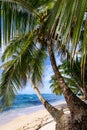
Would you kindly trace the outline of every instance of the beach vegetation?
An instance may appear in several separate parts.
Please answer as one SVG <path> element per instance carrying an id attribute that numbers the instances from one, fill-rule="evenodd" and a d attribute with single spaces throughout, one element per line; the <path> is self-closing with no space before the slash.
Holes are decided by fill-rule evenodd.
<path id="1" fill-rule="evenodd" d="M 87 72 L 87 68 L 85 66 L 85 70 L 84 73 L 85 71 L 84 78 L 84 87 L 82 84 L 81 70 L 80 61 L 80 57 L 79 59 L 77 56 L 76 61 L 75 60 L 72 66 L 69 60 L 68 61 L 64 59 L 64 62 L 63 60 L 61 65 L 58 65 L 58 68 L 65 81 L 68 85 L 69 88 L 70 86 L 70 88 L 74 93 L 75 94 L 79 96 L 84 97 L 85 101 L 87 98 L 87 84 L 86 80 L 87 74 L 86 76 Z M 55 75 L 52 75 L 50 82 L 50 86 L 52 89 L 53 93 L 58 94 L 56 95 L 62 94 L 60 87 L 59 88 L 58 90 L 58 83 L 56 78 Z"/>

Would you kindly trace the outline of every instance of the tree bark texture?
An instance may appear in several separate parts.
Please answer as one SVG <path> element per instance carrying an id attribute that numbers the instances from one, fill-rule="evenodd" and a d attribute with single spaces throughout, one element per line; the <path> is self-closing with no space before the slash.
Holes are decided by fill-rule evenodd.
<path id="1" fill-rule="evenodd" d="M 60 125 L 58 122 L 56 125 L 56 130 L 87 130 L 87 114 L 83 116 L 82 115 L 81 120 L 77 119 L 78 120 L 75 119 L 71 119 L 73 118 L 69 115 L 63 115 L 60 119 Z"/>
<path id="2" fill-rule="evenodd" d="M 75 115 L 76 113 L 79 114 L 82 112 L 84 113 L 84 111 L 87 111 L 87 105 L 80 99 L 70 90 L 68 86 L 65 82 L 58 69 L 56 63 L 52 47 L 52 42 L 50 36 L 47 40 L 48 51 L 49 53 L 51 64 L 54 71 L 56 77 L 58 81 L 60 88 L 62 91 L 66 101 L 71 113 L 71 115 Z"/>

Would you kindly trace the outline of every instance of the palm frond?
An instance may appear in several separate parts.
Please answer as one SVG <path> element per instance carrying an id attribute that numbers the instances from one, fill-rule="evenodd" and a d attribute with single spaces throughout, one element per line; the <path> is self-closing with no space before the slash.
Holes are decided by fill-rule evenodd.
<path id="1" fill-rule="evenodd" d="M 44 62 L 46 58 L 47 55 L 46 54 L 45 50 L 41 47 L 42 48 L 38 48 L 33 54 L 33 58 L 31 64 L 31 71 L 32 75 L 31 73 L 32 76 L 31 76 L 33 83 L 37 85 L 38 82 L 42 82 L 43 73 L 42 75 L 43 71 L 44 67 L 43 69 L 44 65 Z"/>
<path id="2" fill-rule="evenodd" d="M 11 40 L 9 44 L 9 46 L 8 44 L 2 56 L 2 61 L 6 60 L 12 56 L 15 52 L 19 51 L 19 48 L 20 50 L 23 46 L 26 40 L 27 38 L 28 40 L 29 33 L 26 33 L 28 34 L 18 36 L 13 39 L 15 40 Z"/>
<path id="3" fill-rule="evenodd" d="M 51 91 L 57 95 L 61 95 L 62 94 L 59 84 L 58 86 L 58 81 L 57 81 L 55 76 L 52 76 L 50 82 L 50 88 L 53 90 Z"/>
<path id="4" fill-rule="evenodd" d="M 28 4 L 30 5 L 27 4 L 30 2 L 26 1 L 24 3 L 24 0 L 23 1 L 18 1 L 19 2 L 18 3 L 16 3 L 17 1 L 12 2 L 13 1 L 3 1 L 1 5 L 1 11 L 3 26 L 2 25 L 3 29 L 2 34 L 3 39 L 3 43 L 5 44 L 7 43 L 15 37 L 20 34 L 24 34 L 29 32 L 32 31 L 35 26 L 35 21 L 36 21 L 35 19 L 36 15 L 33 15 L 34 6 L 33 8 L 32 5 Z M 31 8 L 28 11 L 23 6 L 28 6 L 30 6 L 26 8 Z M 20 2 L 21 4 L 17 4 L 19 3 Z M 24 5 L 22 6 L 20 5 Z"/>
<path id="5" fill-rule="evenodd" d="M 32 38 L 33 38 L 32 34 L 30 34 L 25 42 L 21 48 L 19 48 L 19 52 L 17 54 L 17 51 L 15 55 L 15 52 L 10 58 L 10 60 L 3 64 L 2 67 L 4 67 L 4 69 L 2 73 L 2 76 L 0 84 L 0 96 L 2 99 L 2 107 L 3 105 L 5 106 L 9 105 L 13 102 L 11 102 L 14 96 L 18 89 L 19 89 L 23 86 L 22 84 L 23 82 L 21 81 L 24 81 L 25 84 L 27 77 L 26 78 L 26 73 L 29 73 L 30 68 L 30 64 L 29 64 L 32 58 L 32 52 L 33 54 L 32 50 L 33 52 L 32 48 L 34 48 L 34 43 L 32 42 Z M 7 100 L 7 104 L 6 102 Z"/>
<path id="6" fill-rule="evenodd" d="M 28 0 L 3 0 L 5 1 L 9 2 L 7 1 L 14 3 L 12 2 L 19 4 L 20 5 L 29 12 L 31 11 L 33 13 L 40 18 L 39 14 L 38 13 L 30 3 Z"/>
<path id="7" fill-rule="evenodd" d="M 87 1 L 85 0 L 83 1 L 79 1 L 78 4 L 77 8 L 76 15 L 75 15 L 77 19 L 76 18 L 74 29 L 73 31 L 72 44 L 73 42 L 72 47 L 72 53 L 76 51 L 77 44 L 79 43 L 79 42 L 81 31 L 82 26 L 85 13 L 86 9 L 86 5 Z M 81 2 L 81 3 L 80 4 L 80 2 Z"/>
<path id="8" fill-rule="evenodd" d="M 2 98 L 2 106 L 10 105 L 12 100 L 12 95 L 14 98 L 15 93 L 22 88 L 25 83 L 26 85 L 27 77 L 27 73 L 32 78 L 35 84 L 36 84 L 40 81 L 41 81 L 42 74 L 44 62 L 44 60 L 46 57 L 46 51 L 45 53 L 44 49 L 42 45 L 41 48 L 37 46 L 36 41 L 34 41 L 36 35 L 32 34 L 33 33 L 28 33 L 28 34 L 24 36 L 18 37 L 14 40 L 12 41 L 11 42 L 5 51 L 3 55 L 3 59 L 5 62 L 1 67 L 5 68 L 2 74 L 1 82 L 0 87 L 1 93 L 0 97 Z M 5 102 L 6 100 L 8 103 L 7 105 Z M 6 94 L 7 96 L 9 98 L 6 98 Z M 14 47 L 14 52 L 13 50 Z M 8 57 L 8 62 L 7 60 Z M 4 92 L 4 96 L 3 94 Z"/>
<path id="9" fill-rule="evenodd" d="M 85 80 L 84 81 L 85 76 L 84 78 L 86 72 L 85 71 L 86 64 L 87 54 L 87 35 L 86 37 L 87 33 L 87 15 L 86 17 L 85 25 L 84 29 L 85 27 L 84 32 L 83 42 L 82 45 L 83 43 L 82 48 L 82 52 L 81 65 L 81 72 L 83 81 L 83 85 Z"/>

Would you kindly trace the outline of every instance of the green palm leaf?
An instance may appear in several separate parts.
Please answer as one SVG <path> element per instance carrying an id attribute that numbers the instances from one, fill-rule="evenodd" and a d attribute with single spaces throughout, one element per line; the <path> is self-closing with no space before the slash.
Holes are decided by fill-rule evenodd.
<path id="1" fill-rule="evenodd" d="M 6 49 L 2 57 L 5 62 L 1 67 L 5 68 L 2 74 L 1 82 L 0 87 L 0 97 L 2 97 L 2 104 L 1 104 L 3 107 L 9 105 L 11 105 L 12 101 L 13 98 L 14 100 L 14 97 L 18 90 L 22 88 L 26 83 L 27 79 L 27 75 L 29 75 L 32 79 L 35 84 L 37 84 L 40 80 L 41 82 L 42 73 L 43 69 L 42 69 L 44 64 L 44 60 L 46 57 L 46 51 L 45 53 L 44 49 L 42 45 L 41 48 L 37 46 L 36 42 L 34 42 L 34 37 L 36 37 L 37 36 L 31 33 L 28 33 L 27 35 L 15 38 L 17 39 L 12 41 Z M 13 50 L 14 47 L 14 52 Z M 7 104 L 6 102 L 7 100 Z"/>
<path id="2" fill-rule="evenodd" d="M 0 97 L 2 97 L 3 101 L 2 103 L 5 103 L 2 105 L 10 105 L 13 98 L 18 89 L 22 87 L 21 81 L 24 81 L 25 83 L 26 79 L 26 73 L 29 72 L 30 68 L 29 68 L 30 66 L 28 61 L 31 60 L 32 56 L 31 48 L 33 47 L 34 49 L 34 44 L 32 42 L 32 34 L 30 34 L 24 44 L 21 48 L 19 48 L 18 52 L 19 53 L 15 52 L 17 54 L 13 54 L 12 57 L 9 57 L 12 59 L 3 64 L 4 70 L 2 74 L 2 77 L 0 85 Z M 13 41 L 15 45 L 16 42 Z M 10 51 L 12 49 L 11 47 Z M 30 51 L 29 49 L 30 47 Z M 7 104 L 6 102 L 7 100 Z M 9 49 L 8 50 L 9 52 Z M 23 66 L 24 65 L 26 66 Z"/>

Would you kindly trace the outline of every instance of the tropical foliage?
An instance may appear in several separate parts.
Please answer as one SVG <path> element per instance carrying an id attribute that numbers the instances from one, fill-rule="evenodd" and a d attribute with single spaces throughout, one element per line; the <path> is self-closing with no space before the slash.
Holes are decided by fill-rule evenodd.
<path id="1" fill-rule="evenodd" d="M 51 4 L 52 0 L 48 0 L 48 2 L 44 1 L 46 0 L 41 1 L 39 0 L 40 1 L 35 0 L 37 1 L 32 0 L 28 2 L 28 0 L 26 2 L 23 0 L 19 1 L 21 0 L 10 0 L 12 1 L 2 2 L 2 8 L 1 12 L 3 17 L 3 31 L 4 29 L 3 36 L 4 42 L 7 43 L 11 38 L 12 40 L 14 36 L 16 36 L 21 33 L 23 34 L 30 31 L 35 27 L 35 22 L 37 25 L 38 20 L 36 20 L 36 15 L 39 18 L 39 21 L 43 19 L 43 10 L 45 13 L 46 9 L 52 8 L 51 7 L 52 5 Z M 37 12 L 38 10 L 38 14 Z M 34 13 L 35 15 L 33 15 Z"/>
<path id="2" fill-rule="evenodd" d="M 76 94 L 80 94 L 81 96 L 81 94 L 85 96 L 86 96 L 85 93 L 87 92 L 85 92 L 87 88 L 87 84 L 86 80 L 87 74 L 87 68 L 85 67 L 84 82 L 84 87 L 82 83 L 81 69 L 80 62 L 80 57 L 79 59 L 77 56 L 76 61 L 75 60 L 72 66 L 70 62 L 70 61 L 65 60 L 62 64 L 58 66 L 58 70 L 59 69 L 61 74 L 63 77 L 65 81 L 73 92 Z M 52 76 L 50 81 L 51 85 L 50 87 L 52 88 L 53 92 L 57 94 L 61 94 L 61 90 L 59 86 L 58 88 L 58 83 L 56 78 L 54 74 L 53 76 Z"/>
<path id="3" fill-rule="evenodd" d="M 3 67 L 4 69 L 1 80 L 0 89 L 1 104 L 2 108 L 6 106 L 12 105 L 11 104 L 17 92 L 19 88 L 20 89 L 26 84 L 27 78 L 31 78 L 33 83 L 36 87 L 40 81 L 42 84 L 42 79 L 41 79 L 43 74 L 42 73 L 43 71 L 44 61 L 46 57 L 46 46 L 41 40 L 41 44 L 39 41 L 40 41 L 39 35 L 39 26 L 41 25 L 41 21 L 43 23 L 44 18 L 42 18 L 46 15 L 43 16 L 43 11 L 46 12 L 46 8 L 48 10 L 52 8 L 53 4 L 51 2 L 53 1 L 49 0 L 47 3 L 45 0 L 43 1 L 32 1 L 29 3 L 28 1 L 24 2 L 23 0 L 17 3 L 15 2 L 17 1 L 13 0 L 13 3 L 9 2 L 2 2 L 1 6 L 2 8 L 2 15 L 1 13 L 3 24 L 3 29 L 2 27 L 3 33 L 2 35 L 3 39 L 2 43 L 3 41 L 6 45 L 7 43 L 5 51 L 2 57 L 2 61 L 5 62 L 1 67 L 2 68 Z M 30 3 L 32 3 L 33 2 L 32 6 Z M 38 13 L 36 12 L 38 9 Z M 38 19 L 35 18 L 37 17 Z M 34 5 L 34 9 L 33 7 Z"/>
<path id="4" fill-rule="evenodd" d="M 26 0 L 10 0 L 9 3 L 2 2 L 2 6 L 3 30 L 3 38 L 5 43 L 8 43 L 5 51 L 2 57 L 3 62 L 5 63 L 1 66 L 5 69 L 3 70 L 0 87 L 0 92 L 1 106 L 5 106 L 10 105 L 14 96 L 18 89 L 22 88 L 21 82 L 26 83 L 27 77 L 30 77 L 35 85 L 36 86 L 41 81 L 42 73 L 45 57 L 49 53 L 51 64 L 55 74 L 57 81 L 57 83 L 63 93 L 70 111 L 73 121 L 71 121 L 73 125 L 73 129 L 76 127 L 80 129 L 85 129 L 87 126 L 85 123 L 87 116 L 87 105 L 72 92 L 69 87 L 60 73 L 56 63 L 55 53 L 62 54 L 65 59 L 69 59 L 69 63 L 71 62 L 73 66 L 75 58 L 79 51 L 80 61 L 79 66 L 81 66 L 81 73 L 82 85 L 84 85 L 85 76 L 85 70 L 87 55 L 87 12 L 86 14 L 87 8 L 87 0 L 59 0 L 52 1 L 50 0 L 46 1 L 46 0 L 30 1 Z M 54 113 L 57 120 L 58 118 L 58 114 Z M 81 122 L 82 126 L 79 126 Z M 72 72 L 69 73 L 72 74 Z M 75 77 L 78 78 L 78 76 Z M 58 121 L 61 122 L 63 121 Z"/>

